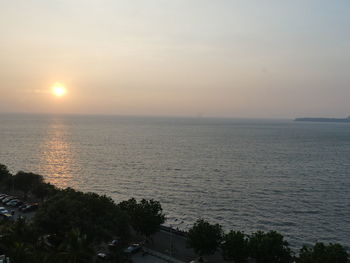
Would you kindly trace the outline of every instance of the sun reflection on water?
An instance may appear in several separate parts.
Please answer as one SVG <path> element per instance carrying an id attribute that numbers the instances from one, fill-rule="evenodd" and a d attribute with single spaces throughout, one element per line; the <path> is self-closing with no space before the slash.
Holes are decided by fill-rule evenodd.
<path id="1" fill-rule="evenodd" d="M 51 183 L 61 188 L 69 187 L 74 187 L 74 176 L 71 171 L 77 171 L 76 163 L 76 159 L 72 150 L 70 129 L 68 125 L 66 125 L 63 118 L 55 117 L 50 121 L 50 124 L 48 126 L 46 136 L 43 140 L 41 147 L 40 164 L 42 170 L 47 171 L 46 180 Z"/>

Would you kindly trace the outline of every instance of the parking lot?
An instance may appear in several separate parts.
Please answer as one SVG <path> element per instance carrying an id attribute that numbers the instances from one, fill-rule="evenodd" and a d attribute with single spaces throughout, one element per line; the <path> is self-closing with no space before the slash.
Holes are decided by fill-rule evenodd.
<path id="1" fill-rule="evenodd" d="M 25 202 L 20 198 L 16 196 L 9 195 L 1 193 L 0 196 L 0 214 L 3 219 L 11 219 L 15 220 L 20 217 L 24 217 L 29 220 L 34 216 L 36 208 L 37 208 L 37 204 L 33 205 L 33 203 L 29 202 Z"/>

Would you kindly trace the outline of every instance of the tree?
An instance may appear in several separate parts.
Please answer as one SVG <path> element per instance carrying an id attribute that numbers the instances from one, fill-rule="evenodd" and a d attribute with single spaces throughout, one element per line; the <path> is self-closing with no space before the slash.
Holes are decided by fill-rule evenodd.
<path id="1" fill-rule="evenodd" d="M 249 255 L 248 242 L 248 238 L 243 232 L 237 231 L 231 231 L 227 234 L 225 236 L 224 234 L 222 247 L 223 257 L 226 260 L 233 261 L 236 263 L 246 263 Z"/>
<path id="2" fill-rule="evenodd" d="M 33 255 L 31 250 L 31 246 L 27 244 L 18 242 L 15 242 L 11 248 L 8 255 L 11 259 L 11 262 L 18 263 L 22 263 L 33 262 Z"/>
<path id="3" fill-rule="evenodd" d="M 73 229 L 67 233 L 65 238 L 59 247 L 59 252 L 57 255 L 58 262 L 67 263 L 84 263 L 93 262 L 94 250 L 88 240 L 86 235 L 81 234 L 78 229 Z"/>
<path id="4" fill-rule="evenodd" d="M 126 201 L 119 203 L 118 207 L 128 214 L 131 225 L 134 229 L 137 232 L 148 237 L 150 236 L 159 230 L 161 224 L 165 223 L 165 216 L 162 211 L 163 211 L 161 205 L 158 201 L 152 200 L 154 199 L 148 200 L 142 199 L 139 203 L 133 198 Z"/>
<path id="5" fill-rule="evenodd" d="M 8 166 L 6 166 L 2 164 L 0 164 L 0 182 L 2 182 L 9 179 L 12 176 L 7 167 Z"/>
<path id="6" fill-rule="evenodd" d="M 20 263 L 27 263 L 36 262 L 33 258 L 33 244 L 37 241 L 37 236 L 35 232 L 31 226 L 27 223 L 25 219 L 20 218 L 14 221 L 1 222 L 0 229 L 1 234 L 0 245 L 1 249 L 5 254 L 11 258 L 11 262 Z"/>
<path id="7" fill-rule="evenodd" d="M 74 229 L 79 229 L 82 234 L 86 234 L 88 239 L 93 240 L 97 242 L 109 239 L 118 236 L 124 239 L 128 237 L 129 229 L 128 219 L 126 213 L 119 209 L 111 198 L 93 193 L 84 193 L 69 188 L 58 191 L 55 195 L 51 197 L 40 206 L 33 219 L 33 224 L 41 233 L 55 235 L 59 239 L 63 239 L 66 233 Z"/>
<path id="8" fill-rule="evenodd" d="M 282 235 L 275 231 L 271 231 L 267 233 L 261 231 L 257 231 L 259 232 L 254 233 L 250 236 L 248 244 L 251 256 L 256 259 L 258 263 L 288 263 L 292 262 L 292 255 L 289 246 L 288 242 L 284 240 Z"/>
<path id="9" fill-rule="evenodd" d="M 323 243 L 317 243 L 312 247 L 303 246 L 299 253 L 299 257 L 295 258 L 297 263 L 348 263 L 349 255 L 346 251 L 344 247 L 339 244 L 333 244 L 331 243 L 327 245 Z"/>
<path id="10" fill-rule="evenodd" d="M 26 198 L 29 192 L 30 191 L 36 187 L 41 184 L 43 184 L 44 180 L 42 176 L 37 174 L 32 173 L 28 173 L 21 171 L 19 171 L 14 177 L 14 182 L 16 189 L 21 190 L 24 194 L 24 195 Z"/>
<path id="11" fill-rule="evenodd" d="M 42 183 L 37 185 L 31 190 L 34 195 L 38 198 L 40 198 L 43 202 L 45 198 L 54 195 L 56 192 L 57 194 L 58 189 L 53 185 L 49 183 Z"/>
<path id="12" fill-rule="evenodd" d="M 95 253 L 91 245 L 85 235 L 81 234 L 79 230 L 74 229 L 67 232 L 62 240 L 57 244 L 47 237 L 51 235 L 39 235 L 35 232 L 33 227 L 25 221 L 25 219 L 20 218 L 15 221 L 1 222 L 0 227 L 1 234 L 0 243 L 0 253 L 4 253 L 11 258 L 11 262 L 20 263 L 80 263 L 91 262 Z"/>
<path id="13" fill-rule="evenodd" d="M 213 225 L 206 221 L 202 219 L 198 219 L 191 228 L 188 232 L 187 239 L 187 244 L 189 247 L 194 249 L 195 253 L 199 255 L 199 256 L 208 255 L 214 254 L 220 244 L 223 234 L 222 227 L 218 224 Z"/>
<path id="14" fill-rule="evenodd" d="M 0 181 L 1 185 L 0 185 L 2 189 L 11 190 L 9 189 L 13 188 L 13 178 L 12 174 L 11 174 L 6 166 L 2 164 L 0 164 Z"/>

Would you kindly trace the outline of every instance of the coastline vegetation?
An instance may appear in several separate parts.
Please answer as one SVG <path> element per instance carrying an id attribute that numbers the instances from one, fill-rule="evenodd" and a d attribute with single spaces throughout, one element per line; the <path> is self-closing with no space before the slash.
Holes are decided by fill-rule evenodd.
<path id="1" fill-rule="evenodd" d="M 46 183 L 41 175 L 21 171 L 13 175 L 9 171 L 5 165 L 0 164 L 0 191 L 22 196 L 23 200 L 35 200 L 41 203 L 38 209 L 31 218 L 19 217 L 15 220 L 0 219 L 0 255 L 4 254 L 11 258 L 11 262 L 18 263 L 44 263 L 48 262 L 59 263 L 78 263 L 99 262 L 96 256 L 97 252 L 111 240 L 118 240 L 118 246 L 113 246 L 109 251 L 109 262 L 128 262 L 128 256 L 123 252 L 129 242 L 141 236 L 148 240 L 152 240 L 152 235 L 159 231 L 166 219 L 160 203 L 154 200 L 142 200 L 138 202 L 133 198 L 116 204 L 110 197 L 93 193 L 84 193 L 71 188 L 59 189 L 50 183 Z M 349 255 L 343 245 L 318 243 L 311 247 L 303 246 L 298 254 L 294 254 L 288 243 L 281 234 L 275 231 L 265 232 L 259 231 L 248 235 L 240 231 L 232 231 L 225 233 L 219 224 L 212 224 L 202 219 L 198 219 L 185 235 L 188 247 L 192 248 L 200 258 L 219 252 L 227 262 L 244 263 L 251 259 L 259 263 L 349 263 Z"/>

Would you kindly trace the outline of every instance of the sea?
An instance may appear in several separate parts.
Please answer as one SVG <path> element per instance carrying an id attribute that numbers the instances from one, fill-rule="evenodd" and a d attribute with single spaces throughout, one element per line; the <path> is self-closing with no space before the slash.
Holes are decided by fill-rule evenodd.
<path id="1" fill-rule="evenodd" d="M 46 180 L 61 188 L 70 187 L 87 192 L 94 192 L 110 196 L 117 202 L 134 197 L 139 200 L 143 198 L 160 200 L 167 218 L 166 225 L 186 231 L 199 217 L 221 225 L 225 231 L 239 230 L 249 234 L 258 230 L 265 231 L 275 230 L 281 233 L 294 249 L 317 242 L 338 242 L 349 248 L 350 244 L 350 123 L 329 123 L 295 122 L 291 120 L 271 120 L 159 117 L 87 116 L 57 115 L 0 114 L 0 163 L 5 164 L 14 173 L 20 170 L 42 174 Z"/>

